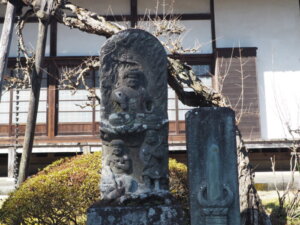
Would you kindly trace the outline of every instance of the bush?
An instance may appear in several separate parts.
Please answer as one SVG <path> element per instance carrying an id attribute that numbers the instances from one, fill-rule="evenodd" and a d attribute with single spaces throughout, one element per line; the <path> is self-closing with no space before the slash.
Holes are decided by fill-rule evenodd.
<path id="1" fill-rule="evenodd" d="M 40 224 L 44 225 L 53 224 L 59 225 L 74 224 L 85 224 L 86 220 L 86 211 L 89 206 L 99 198 L 99 184 L 100 176 L 99 172 L 101 165 L 101 153 L 97 153 L 62 159 L 55 162 L 50 165 L 36 175 L 26 180 L 15 192 L 11 193 L 9 197 L 4 203 L 0 211 L 0 222 L 11 225 L 16 224 Z M 186 205 L 187 201 L 187 169 L 185 165 L 177 162 L 174 160 L 170 160 L 170 188 L 172 193 L 182 203 Z"/>
<path id="2" fill-rule="evenodd" d="M 85 155 L 59 160 L 47 167 L 36 175 L 26 180 L 19 189 L 12 193 L 4 203 L 0 212 L 1 221 L 6 224 L 41 224 L 45 225 L 50 224 L 84 224 L 84 217 L 86 210 L 96 199 L 99 195 L 98 184 L 100 177 L 99 173 L 101 162 L 99 153 Z"/>
<path id="3" fill-rule="evenodd" d="M 189 207 L 188 206 L 188 185 L 187 170 L 187 166 L 184 164 L 178 162 L 174 159 L 170 159 L 169 162 L 169 172 L 170 186 L 170 190 L 172 194 L 181 204 L 185 208 Z"/>

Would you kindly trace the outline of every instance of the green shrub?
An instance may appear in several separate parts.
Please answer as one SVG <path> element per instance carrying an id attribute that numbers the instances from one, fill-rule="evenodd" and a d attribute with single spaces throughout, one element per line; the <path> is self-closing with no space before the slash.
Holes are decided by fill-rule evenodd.
<path id="1" fill-rule="evenodd" d="M 99 152 L 94 154 L 86 155 L 63 159 L 55 162 L 34 176 L 26 180 L 19 189 L 12 193 L 4 203 L 0 212 L 1 221 L 6 224 L 41 224 L 45 225 L 50 224 L 84 224 L 84 222 L 80 223 L 80 220 L 84 221 L 84 217 L 86 210 L 95 200 L 99 196 L 98 183 L 100 176 L 98 172 L 101 164 Z"/>
<path id="2" fill-rule="evenodd" d="M 11 225 L 20 224 L 62 225 L 71 224 L 85 224 L 86 220 L 86 211 L 89 206 L 99 198 L 99 184 L 100 176 L 99 172 L 101 163 L 101 153 L 97 153 L 62 159 L 55 162 L 50 165 L 36 175 L 26 180 L 19 189 L 12 193 L 4 203 L 0 211 L 0 222 Z M 174 160 L 170 160 L 170 187 L 171 191 L 177 199 L 185 205 L 187 202 L 187 169 L 184 164 L 178 163 Z"/>
<path id="3" fill-rule="evenodd" d="M 188 184 L 187 171 L 187 167 L 185 164 L 177 162 L 175 159 L 170 159 L 169 162 L 169 172 L 170 186 L 170 190 L 173 196 L 186 208 L 188 207 Z"/>

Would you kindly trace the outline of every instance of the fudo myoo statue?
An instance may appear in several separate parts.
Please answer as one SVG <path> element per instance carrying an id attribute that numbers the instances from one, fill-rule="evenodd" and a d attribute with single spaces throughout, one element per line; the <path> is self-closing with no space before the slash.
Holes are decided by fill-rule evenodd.
<path id="1" fill-rule="evenodd" d="M 130 199 L 146 198 L 148 196 L 163 196 L 168 194 L 168 129 L 167 106 L 167 58 L 164 48 L 156 38 L 147 32 L 136 29 L 130 29 L 118 33 L 106 41 L 100 52 L 100 80 L 101 96 L 100 129 L 103 146 L 103 167 L 100 188 L 103 199 L 114 202 L 121 202 Z"/>

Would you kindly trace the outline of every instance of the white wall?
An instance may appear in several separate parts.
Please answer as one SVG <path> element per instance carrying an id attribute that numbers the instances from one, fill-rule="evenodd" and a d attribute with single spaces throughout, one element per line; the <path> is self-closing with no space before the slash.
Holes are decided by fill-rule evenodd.
<path id="1" fill-rule="evenodd" d="M 23 32 L 24 42 L 26 47 L 29 52 L 34 52 L 36 44 L 38 32 L 38 23 L 27 23 L 24 28 Z M 18 54 L 18 38 L 16 34 L 16 29 L 14 26 L 14 28 L 11 45 L 9 55 L 9 57 L 16 57 Z M 47 39 L 45 53 L 46 56 L 50 56 L 49 55 L 50 48 L 49 28 L 47 34 Z M 2 32 L 2 24 L 0 24 L 0 35 Z"/>
<path id="2" fill-rule="evenodd" d="M 299 89 L 300 79 L 300 19 L 299 0 L 223 0 L 221 1 L 215 1 L 216 27 L 217 47 L 258 47 L 257 56 L 257 67 L 258 87 L 260 102 L 261 130 L 263 139 L 280 139 L 288 137 L 286 130 L 285 122 L 291 123 L 293 127 L 300 127 L 300 93 Z"/>
<path id="3" fill-rule="evenodd" d="M 106 39 L 105 37 L 86 33 L 77 29 L 71 29 L 63 25 L 59 24 L 58 23 L 57 36 L 57 55 L 60 56 L 80 56 L 99 55 L 100 48 L 105 41 Z"/>
<path id="4" fill-rule="evenodd" d="M 173 0 L 138 0 L 138 14 L 145 15 L 150 14 L 148 13 L 155 14 L 168 14 L 173 13 L 177 14 L 190 13 L 209 13 L 210 11 L 210 1 L 208 0 L 184 0 L 186 1 L 180 0 L 175 1 Z"/>

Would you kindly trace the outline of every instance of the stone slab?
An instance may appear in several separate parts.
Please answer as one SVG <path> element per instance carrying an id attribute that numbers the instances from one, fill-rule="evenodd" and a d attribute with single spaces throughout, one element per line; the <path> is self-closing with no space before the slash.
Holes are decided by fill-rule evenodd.
<path id="1" fill-rule="evenodd" d="M 107 207 L 103 206 L 93 206 L 89 208 L 87 213 L 88 217 L 87 221 L 87 225 L 185 225 L 185 218 L 181 206 L 177 205 L 163 205 L 159 206 L 111 206 Z"/>
<path id="2" fill-rule="evenodd" d="M 189 111 L 186 115 L 187 139 L 188 164 L 189 172 L 190 204 L 191 225 L 205 225 L 212 224 L 241 225 L 240 217 L 239 196 L 238 183 L 237 160 L 236 146 L 235 119 L 234 112 L 228 108 L 203 107 Z M 225 204 L 225 199 L 231 197 L 230 203 Z M 203 200 L 204 198 L 210 199 L 210 203 Z M 217 220 L 212 223 L 211 220 Z"/>

